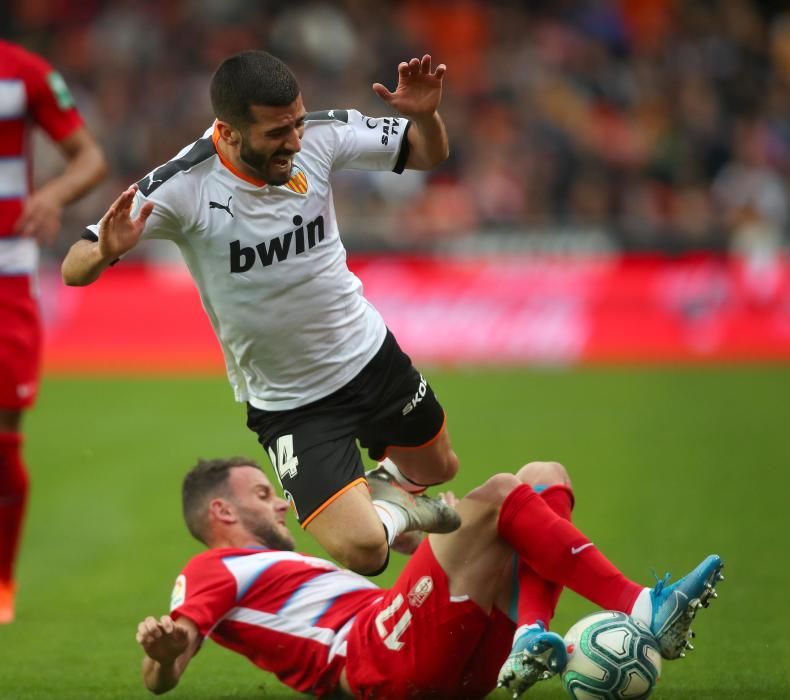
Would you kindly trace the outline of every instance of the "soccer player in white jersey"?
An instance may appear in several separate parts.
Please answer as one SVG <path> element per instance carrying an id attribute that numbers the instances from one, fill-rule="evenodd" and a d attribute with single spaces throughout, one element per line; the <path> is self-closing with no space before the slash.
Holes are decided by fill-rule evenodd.
<path id="1" fill-rule="evenodd" d="M 333 557 L 356 571 L 372 575 L 385 568 L 391 543 L 407 530 L 449 531 L 458 526 L 457 516 L 440 502 L 423 497 L 398 503 L 370 497 L 356 440 L 382 465 L 371 475 L 414 494 L 453 477 L 458 467 L 441 408 L 429 385 L 400 348 L 378 312 L 363 298 L 360 281 L 349 271 L 334 212 L 330 176 L 337 169 L 393 170 L 433 168 L 449 155 L 446 132 L 438 111 L 446 66 L 433 67 L 430 55 L 399 64 L 396 91 L 374 83 L 373 90 L 401 116 L 367 117 L 354 110 L 337 109 L 307 114 L 296 80 L 286 65 L 264 51 L 247 51 L 224 60 L 212 78 L 211 99 L 217 119 L 204 136 L 121 194 L 97 226 L 91 226 L 69 252 L 61 268 L 67 285 L 88 285 L 97 279 L 105 269 L 146 238 L 170 239 L 178 245 L 200 292 L 204 308 L 221 343 L 236 400 L 248 403 L 248 424 L 268 452 L 278 478 L 301 523 Z"/>
<path id="2" fill-rule="evenodd" d="M 297 691 L 324 697 L 338 691 L 355 697 L 399 700 L 424 697 L 482 698 L 498 684 L 517 696 L 537 681 L 562 670 L 568 658 L 562 638 L 547 629 L 563 586 L 569 587 L 604 608 L 626 612 L 650 626 L 666 659 L 678 658 L 688 646 L 691 621 L 699 607 L 713 597 L 722 566 L 720 558 L 712 554 L 687 576 L 670 586 L 664 581 L 650 589 L 626 579 L 570 521 L 574 497 L 566 470 L 556 462 L 532 462 L 514 474 L 496 474 L 458 503 L 464 525 L 452 534 L 434 535 L 423 541 L 391 589 L 380 589 L 367 579 L 324 560 L 294 552 L 294 541 L 286 525 L 287 501 L 277 497 L 259 467 L 246 458 L 202 461 L 186 475 L 183 485 L 183 513 L 190 532 L 210 549 L 192 558 L 175 581 L 169 615 L 147 618 L 138 625 L 137 638 L 145 653 L 142 669 L 145 686 L 157 695 L 175 687 L 206 637 L 244 656 Z"/>

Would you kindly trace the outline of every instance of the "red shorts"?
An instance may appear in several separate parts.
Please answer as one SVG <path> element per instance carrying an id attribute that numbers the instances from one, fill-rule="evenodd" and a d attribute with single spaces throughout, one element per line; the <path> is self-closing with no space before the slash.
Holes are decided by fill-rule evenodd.
<path id="1" fill-rule="evenodd" d="M 33 278 L 26 276 L 0 277 L 0 408 L 19 410 L 25 409 L 33 404 L 37 395 L 41 356 L 42 333 L 38 301 L 33 295 L 31 289 Z"/>
<path id="2" fill-rule="evenodd" d="M 355 697 L 397 700 L 408 698 L 482 698 L 495 688 L 498 673 L 510 650 L 515 626 L 505 615 L 496 609 L 490 616 L 470 599 L 451 601 L 447 576 L 436 560 L 427 539 L 415 553 L 395 584 L 382 599 L 358 615 L 348 638 L 346 675 Z"/>

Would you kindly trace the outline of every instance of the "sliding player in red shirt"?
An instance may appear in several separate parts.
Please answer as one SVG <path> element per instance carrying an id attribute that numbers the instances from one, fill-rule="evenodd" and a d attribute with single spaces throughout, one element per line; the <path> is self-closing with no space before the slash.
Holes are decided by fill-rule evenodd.
<path id="1" fill-rule="evenodd" d="M 22 414 L 34 404 L 38 387 L 41 337 L 36 276 L 40 243 L 51 244 L 59 232 L 63 207 L 85 194 L 103 177 L 106 167 L 101 150 L 85 127 L 62 77 L 41 58 L 12 43 L 0 42 L 0 624 L 13 621 L 15 586 L 13 574 L 28 490 L 28 477 L 22 455 Z M 67 162 L 65 170 L 36 191 L 32 190 L 31 133 L 34 126 L 40 126 L 59 147 Z"/>
<path id="2" fill-rule="evenodd" d="M 356 697 L 398 700 L 421 697 L 482 698 L 498 684 L 517 695 L 539 680 L 562 670 L 568 658 L 562 638 L 546 629 L 564 585 L 602 607 L 627 612 L 650 627 L 665 659 L 678 658 L 687 647 L 691 621 L 699 605 L 708 603 L 723 566 L 719 556 L 711 555 L 679 582 L 647 588 L 627 579 L 569 520 L 574 499 L 566 469 L 556 462 L 533 462 L 513 474 L 496 474 L 457 504 L 463 525 L 454 534 L 432 535 L 420 545 L 392 588 L 384 591 L 365 578 L 322 559 L 293 552 L 294 541 L 285 523 L 288 503 L 277 496 L 258 466 L 243 458 L 199 463 L 184 479 L 183 512 L 190 531 L 210 549 L 192 558 L 175 582 L 169 616 L 147 618 L 138 625 L 137 640 L 144 649 L 143 678 L 148 689 L 157 694 L 174 688 L 206 636 L 242 655 L 295 690 L 323 697 L 337 691 Z"/>

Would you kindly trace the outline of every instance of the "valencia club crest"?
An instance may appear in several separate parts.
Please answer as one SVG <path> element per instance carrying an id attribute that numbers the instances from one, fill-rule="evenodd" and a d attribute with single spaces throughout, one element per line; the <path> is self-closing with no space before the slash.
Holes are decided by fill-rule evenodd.
<path id="1" fill-rule="evenodd" d="M 308 185 L 306 175 L 304 171 L 300 167 L 293 165 L 291 172 L 291 179 L 283 186 L 294 192 L 301 195 L 305 195 L 308 190 Z"/>

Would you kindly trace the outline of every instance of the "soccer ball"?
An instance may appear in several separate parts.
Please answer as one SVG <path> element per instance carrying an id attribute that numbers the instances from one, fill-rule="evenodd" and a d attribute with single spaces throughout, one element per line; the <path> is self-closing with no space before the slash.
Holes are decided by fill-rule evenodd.
<path id="1" fill-rule="evenodd" d="M 586 616 L 571 627 L 565 638 L 569 654 L 568 663 L 562 675 L 563 686 L 574 700 L 612 699 L 616 700 L 649 698 L 660 675 L 661 667 L 661 657 L 657 642 L 646 626 L 622 612 L 604 611 Z"/>

